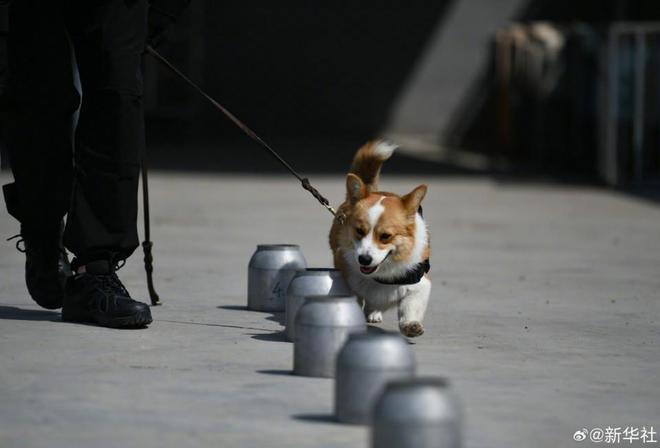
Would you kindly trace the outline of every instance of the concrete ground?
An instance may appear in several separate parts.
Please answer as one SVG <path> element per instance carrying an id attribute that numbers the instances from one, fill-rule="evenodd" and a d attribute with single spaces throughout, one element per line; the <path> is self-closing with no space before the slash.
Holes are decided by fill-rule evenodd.
<path id="1" fill-rule="evenodd" d="M 326 240 L 331 217 L 288 177 L 243 177 L 154 173 L 151 187 L 156 285 L 165 305 L 153 309 L 155 321 L 148 330 L 121 331 L 60 322 L 59 313 L 39 309 L 28 297 L 23 281 L 23 257 L 10 242 L 0 244 L 0 448 L 15 447 L 368 447 L 368 429 L 331 422 L 333 380 L 291 377 L 292 345 L 282 341 L 277 315 L 245 311 L 247 263 L 257 243 L 294 242 L 302 246 L 310 266 L 328 266 L 331 259 Z M 466 447 L 578 447 L 572 436 L 577 429 L 612 426 L 660 427 L 660 207 L 609 191 L 581 187 L 498 183 L 485 178 L 385 178 L 383 187 L 403 193 L 423 180 L 430 185 L 424 211 L 432 232 L 432 300 L 426 320 L 427 334 L 413 342 L 421 374 L 449 376 L 464 405 Z M 119 273 L 135 297 L 147 297 L 139 252 Z M 338 175 L 312 179 L 337 204 L 342 196 L 343 181 Z M 16 234 L 17 224 L 4 214 L 0 218 L 0 236 Z M 394 314 L 388 314 L 384 326 L 395 329 Z"/>

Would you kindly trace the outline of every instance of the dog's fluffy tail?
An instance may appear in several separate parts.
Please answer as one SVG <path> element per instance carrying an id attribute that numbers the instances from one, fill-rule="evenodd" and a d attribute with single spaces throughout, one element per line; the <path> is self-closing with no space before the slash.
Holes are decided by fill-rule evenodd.
<path id="1" fill-rule="evenodd" d="M 389 159 L 394 151 L 398 146 L 395 144 L 382 140 L 375 140 L 367 143 L 358 150 L 353 160 L 350 172 L 360 177 L 367 187 L 368 192 L 378 191 L 379 177 L 381 168 L 384 162 Z"/>

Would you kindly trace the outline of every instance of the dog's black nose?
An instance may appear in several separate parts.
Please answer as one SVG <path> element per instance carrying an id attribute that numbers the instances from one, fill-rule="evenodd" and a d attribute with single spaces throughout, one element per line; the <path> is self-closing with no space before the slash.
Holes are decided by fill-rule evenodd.
<path id="1" fill-rule="evenodd" d="M 359 255 L 358 258 L 359 263 L 364 266 L 370 265 L 372 263 L 373 259 L 370 255 Z"/>

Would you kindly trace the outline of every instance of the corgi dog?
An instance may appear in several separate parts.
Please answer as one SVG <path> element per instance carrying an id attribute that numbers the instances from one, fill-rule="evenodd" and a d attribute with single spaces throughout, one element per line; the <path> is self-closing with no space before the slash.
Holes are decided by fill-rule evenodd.
<path id="1" fill-rule="evenodd" d="M 426 225 L 421 212 L 421 203 L 427 192 L 427 185 L 420 185 L 404 196 L 380 191 L 378 186 L 381 167 L 391 156 L 397 146 L 381 140 L 369 142 L 357 151 L 346 179 L 346 200 L 339 208 L 331 227 L 329 239 L 334 258 L 335 267 L 341 271 L 350 288 L 360 298 L 368 323 L 380 323 L 386 310 L 397 306 L 399 328 L 402 334 L 408 337 L 416 337 L 424 334 L 423 319 L 431 292 L 431 282 L 428 275 L 430 251 L 430 241 Z"/>

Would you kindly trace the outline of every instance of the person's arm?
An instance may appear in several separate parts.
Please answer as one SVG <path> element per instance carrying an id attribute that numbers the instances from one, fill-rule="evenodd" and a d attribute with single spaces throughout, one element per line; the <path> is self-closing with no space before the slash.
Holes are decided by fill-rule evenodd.
<path id="1" fill-rule="evenodd" d="M 162 39 L 165 32 L 178 18 L 189 4 L 191 0 L 151 0 L 150 4 L 148 24 L 148 33 L 147 40 L 148 44 L 154 47 L 157 46 Z"/>

